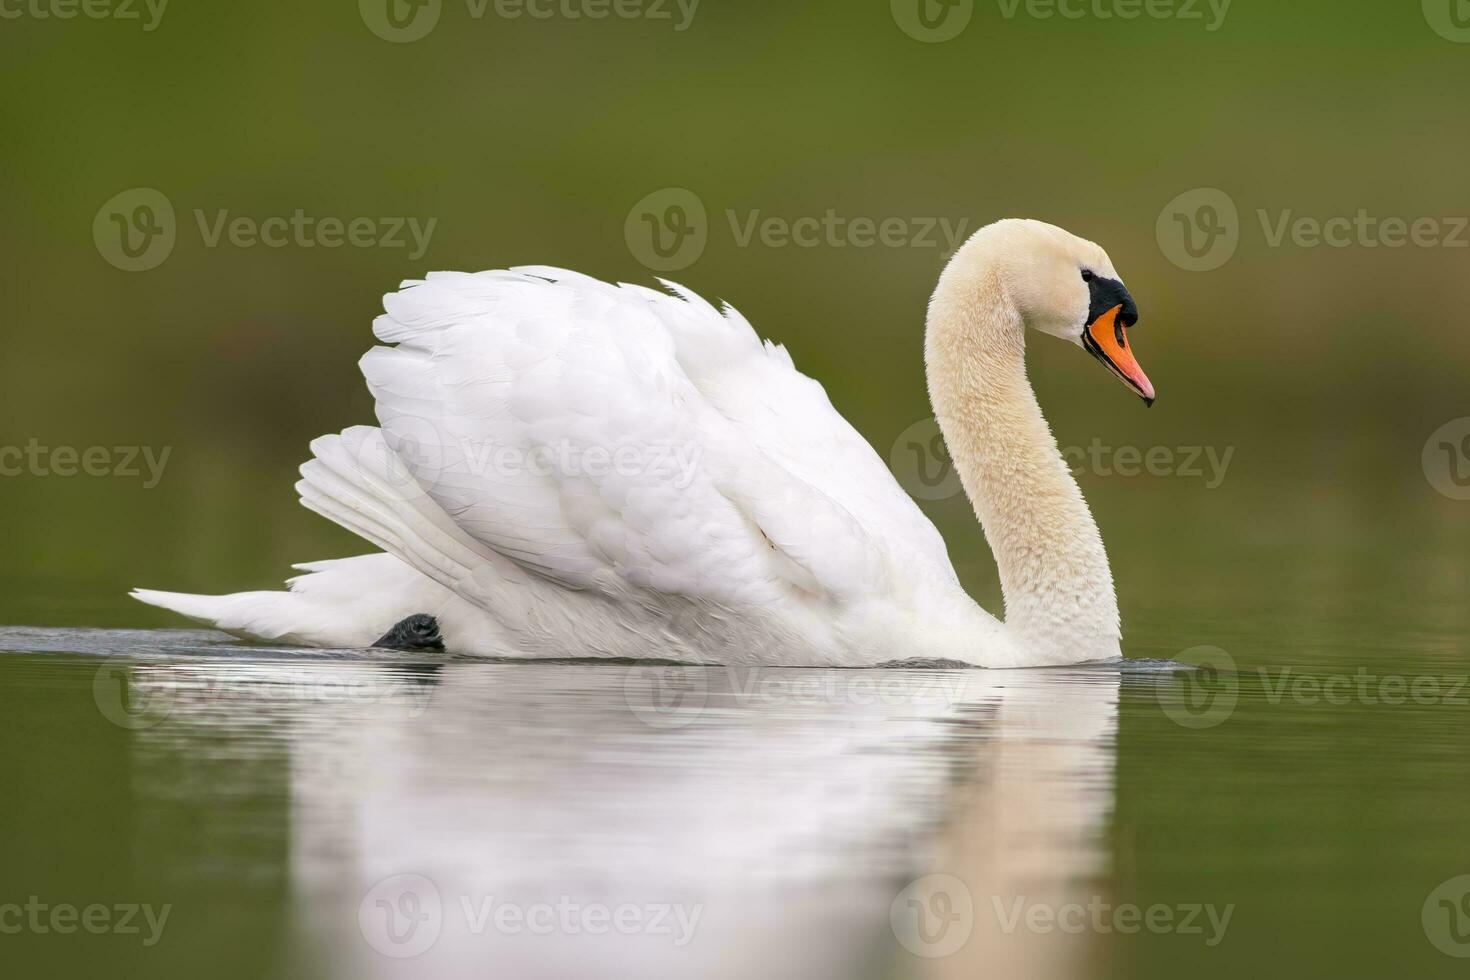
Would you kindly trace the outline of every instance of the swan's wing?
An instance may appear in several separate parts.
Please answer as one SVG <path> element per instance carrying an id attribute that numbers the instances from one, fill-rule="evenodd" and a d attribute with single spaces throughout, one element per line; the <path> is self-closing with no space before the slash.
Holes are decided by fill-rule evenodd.
<path id="1" fill-rule="evenodd" d="M 890 560 L 914 572 L 917 578 L 958 583 L 941 534 L 894 478 L 883 459 L 832 405 L 822 385 L 799 371 L 784 346 L 761 340 L 746 318 L 727 302 L 718 310 L 684 287 L 664 281 L 675 296 L 636 286 L 622 286 L 643 296 L 670 332 L 680 365 L 711 405 L 779 466 L 853 515 L 879 544 L 889 543 Z M 563 274 L 558 270 L 542 269 L 542 275 Z"/>
<path id="2" fill-rule="evenodd" d="M 759 442 L 761 433 L 727 418 L 691 379 L 678 355 L 675 336 L 641 289 L 616 287 L 569 273 L 519 270 L 473 274 L 436 274 L 385 297 L 386 313 L 373 324 L 378 339 L 398 346 L 373 348 L 361 361 L 387 442 L 404 460 L 420 488 L 470 537 L 536 574 L 575 588 L 621 596 L 640 590 L 734 604 L 781 602 L 797 595 L 859 596 L 885 588 L 886 557 L 856 517 L 830 496 L 798 477 Z"/>

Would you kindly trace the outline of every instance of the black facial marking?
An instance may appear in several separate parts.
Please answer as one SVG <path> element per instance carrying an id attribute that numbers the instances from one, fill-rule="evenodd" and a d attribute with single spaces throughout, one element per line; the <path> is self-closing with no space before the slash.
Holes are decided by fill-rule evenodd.
<path id="1" fill-rule="evenodd" d="M 1092 274 L 1089 279 L 1090 269 L 1082 275 L 1088 285 L 1090 293 L 1090 305 L 1083 331 L 1111 308 L 1122 306 L 1117 321 L 1119 332 L 1119 343 L 1123 344 L 1121 328 L 1131 327 L 1138 321 L 1138 312 L 1132 297 L 1120 281 Z"/>
<path id="2" fill-rule="evenodd" d="M 437 620 L 432 616 L 425 614 L 414 614 L 395 624 L 386 634 L 373 644 L 373 647 L 402 650 L 429 650 L 442 652 L 444 647 Z"/>

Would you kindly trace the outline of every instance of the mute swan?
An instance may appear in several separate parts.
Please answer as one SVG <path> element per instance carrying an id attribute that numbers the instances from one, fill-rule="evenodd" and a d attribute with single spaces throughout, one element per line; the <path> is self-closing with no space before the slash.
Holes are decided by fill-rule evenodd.
<path id="1" fill-rule="evenodd" d="M 1063 664 L 1118 658 L 1120 627 L 1113 582 L 1099 531 L 1038 407 L 1023 366 L 1026 327 L 1084 347 L 1151 405 L 1155 391 L 1133 356 L 1125 331 L 1138 319 L 1134 303 L 1102 248 L 1038 220 L 1007 219 L 977 230 L 945 267 L 928 308 L 925 355 L 930 395 L 944 438 L 998 564 L 1006 614 L 1004 624 L 982 610 L 961 588 L 941 537 L 862 437 L 832 407 L 820 385 L 799 372 L 784 348 L 761 340 L 742 316 L 666 281 L 671 295 L 546 267 L 432 275 L 386 296 L 373 332 L 382 343 L 360 361 L 381 427 L 358 426 L 316 440 L 297 487 L 302 503 L 380 547 L 381 553 L 302 565 L 289 590 L 213 597 L 135 590 L 132 596 L 240 636 L 308 646 L 432 648 L 470 655 L 657 658 L 717 663 L 854 666 L 929 657 L 994 668 Z"/>

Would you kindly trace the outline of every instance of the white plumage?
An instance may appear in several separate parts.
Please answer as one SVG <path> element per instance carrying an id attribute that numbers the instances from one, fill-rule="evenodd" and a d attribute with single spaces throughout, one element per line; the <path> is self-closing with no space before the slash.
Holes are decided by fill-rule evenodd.
<path id="1" fill-rule="evenodd" d="M 652 657 L 733 663 L 868 664 L 923 656 L 997 667 L 1093 657 L 1032 651 L 963 593 L 941 538 L 869 445 L 833 408 L 820 385 L 798 371 L 784 348 L 763 342 L 734 308 L 716 309 L 689 291 L 667 282 L 672 295 L 546 267 L 477 273 L 437 273 L 386 296 L 373 332 L 383 344 L 364 355 L 360 366 L 375 400 L 379 427 L 356 427 L 315 440 L 298 487 L 303 504 L 376 544 L 386 553 L 308 565 L 286 592 L 204 597 L 138 590 L 134 596 L 240 635 L 320 646 L 366 646 L 404 616 L 435 615 L 450 652 L 502 656 Z"/>

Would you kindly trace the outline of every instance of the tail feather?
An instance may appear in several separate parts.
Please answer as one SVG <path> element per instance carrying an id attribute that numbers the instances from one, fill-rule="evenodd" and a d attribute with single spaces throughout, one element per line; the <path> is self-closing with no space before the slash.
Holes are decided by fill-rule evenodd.
<path id="1" fill-rule="evenodd" d="M 136 589 L 129 594 L 139 601 L 168 610 L 242 638 L 321 647 L 368 647 L 395 623 L 412 614 L 444 615 L 448 611 L 454 627 L 463 627 L 469 610 L 460 600 L 390 554 L 379 553 L 294 566 L 305 573 L 287 580 L 288 591 L 263 591 L 214 596 Z"/>
<path id="2" fill-rule="evenodd" d="M 300 608 L 296 596 L 289 592 L 249 592 L 217 596 L 187 594 L 135 588 L 129 596 L 144 603 L 172 611 L 190 619 L 242 638 L 290 642 L 299 628 Z"/>

